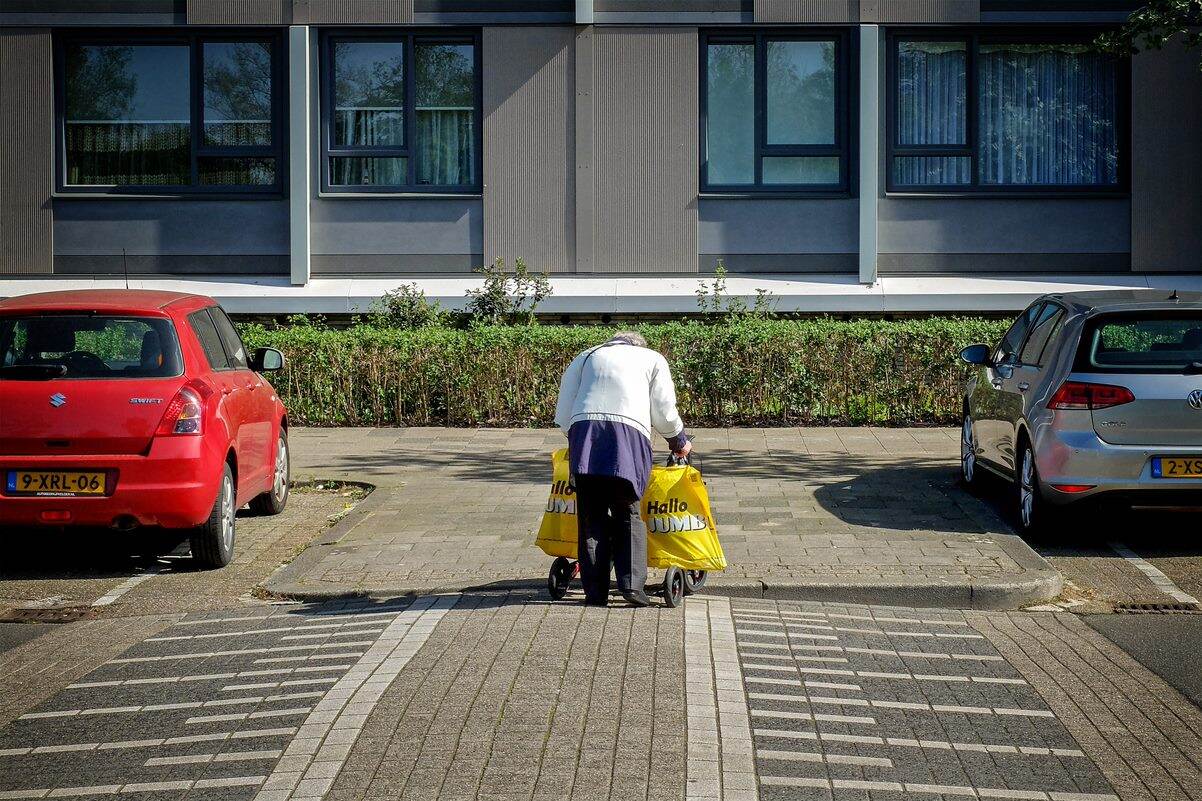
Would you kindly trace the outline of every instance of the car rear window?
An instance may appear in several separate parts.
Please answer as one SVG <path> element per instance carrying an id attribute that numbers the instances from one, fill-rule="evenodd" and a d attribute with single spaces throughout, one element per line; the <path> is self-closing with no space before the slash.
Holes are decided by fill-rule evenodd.
<path id="1" fill-rule="evenodd" d="M 1107 316 L 1093 322 L 1087 328 L 1082 350 L 1088 364 L 1080 366 L 1093 370 L 1180 373 L 1195 365 L 1195 369 L 1202 369 L 1202 314 L 1149 314 L 1140 315 Z"/>
<path id="2" fill-rule="evenodd" d="M 0 380 L 100 379 L 145 378 L 173 377 L 182 374 L 182 362 L 174 326 L 169 319 L 149 316 L 84 314 L 46 314 L 38 315 L 0 317 Z"/>

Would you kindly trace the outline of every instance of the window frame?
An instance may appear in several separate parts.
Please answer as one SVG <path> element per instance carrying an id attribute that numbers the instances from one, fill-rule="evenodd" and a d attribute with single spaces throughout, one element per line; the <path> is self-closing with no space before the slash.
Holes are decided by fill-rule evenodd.
<path id="1" fill-rule="evenodd" d="M 270 29 L 234 29 L 207 28 L 194 30 L 145 30 L 100 29 L 56 31 L 54 37 L 55 93 L 55 193 L 67 195 L 101 195 L 174 196 L 283 195 L 287 190 L 287 89 L 285 76 L 286 44 L 282 32 Z M 121 185 L 90 185 L 68 184 L 65 141 L 66 111 L 66 49 L 71 46 L 151 45 L 185 45 L 189 47 L 190 182 L 185 185 L 125 184 Z M 204 144 L 203 47 L 206 40 L 217 43 L 232 42 L 268 42 L 272 45 L 271 108 L 272 145 L 213 146 Z M 202 158 L 273 158 L 275 162 L 275 182 L 270 185 L 221 184 L 203 185 L 199 183 L 199 165 Z"/>
<path id="2" fill-rule="evenodd" d="M 1130 195 L 1131 107 L 1131 60 L 1126 57 L 1117 57 L 1115 110 L 1116 142 L 1118 150 L 1117 181 L 1112 185 L 1041 184 L 982 184 L 980 180 L 979 155 L 980 75 L 978 67 L 980 46 L 1003 44 L 1089 44 L 1109 27 L 1087 26 L 1032 28 L 915 28 L 893 29 L 887 32 L 885 110 L 885 185 L 887 195 L 906 195 L 1020 197 L 1039 196 L 1080 197 L 1084 196 L 1107 197 Z M 964 145 L 902 145 L 897 117 L 899 44 L 904 41 L 963 42 L 967 45 L 966 62 L 966 141 Z M 900 157 L 969 157 L 971 182 L 967 184 L 900 184 L 895 179 L 895 160 Z"/>
<path id="3" fill-rule="evenodd" d="M 756 196 L 855 197 L 856 165 L 852 157 L 857 133 L 856 123 L 858 90 L 857 58 L 853 58 L 853 40 L 847 28 L 789 28 L 722 29 L 702 30 L 699 34 L 699 150 L 699 193 L 703 196 Z M 835 139 L 834 144 L 768 144 L 767 139 L 767 90 L 766 59 L 767 41 L 835 42 L 835 107 L 834 111 Z M 754 184 L 711 184 L 708 180 L 707 136 L 708 120 L 708 57 L 710 44 L 752 44 L 754 48 Z M 790 156 L 836 156 L 839 160 L 840 181 L 836 184 L 763 184 L 763 158 Z"/>
<path id="4" fill-rule="evenodd" d="M 483 187 L 482 37 L 479 29 L 452 28 L 442 29 L 399 28 L 369 29 L 359 30 L 334 29 L 321 31 L 319 64 L 320 84 L 320 193 L 324 195 L 385 194 L 392 195 L 481 195 Z M 474 161 L 475 182 L 470 185 L 447 185 L 415 184 L 416 160 L 414 152 L 416 128 L 416 44 L 438 44 L 471 45 L 473 50 Z M 402 42 L 404 47 L 405 69 L 404 145 L 400 147 L 361 145 L 335 147 L 333 143 L 334 127 L 332 119 L 334 108 L 334 44 L 349 41 L 394 43 Z M 344 185 L 331 183 L 331 159 L 339 157 L 403 158 L 407 160 L 407 183 L 398 185 Z"/>
<path id="5" fill-rule="evenodd" d="M 213 305 L 205 308 L 217 332 L 219 341 L 225 353 L 229 370 L 250 370 L 250 354 L 236 327 L 228 315 L 220 305 Z M 227 337 L 223 330 L 227 330 L 234 338 L 243 355 L 240 363 L 235 361 L 236 354 L 229 349 L 234 343 L 227 342 Z"/>
<path id="6" fill-rule="evenodd" d="M 189 327 L 199 346 L 211 372 L 225 372 L 234 369 L 229 363 L 229 357 L 225 350 L 225 347 L 215 322 L 209 312 L 210 307 L 205 306 L 187 315 Z M 203 338 L 197 328 L 197 322 L 198 318 L 203 318 L 211 326 L 221 353 L 225 360 L 224 364 L 220 366 L 213 364 Z"/>
<path id="7" fill-rule="evenodd" d="M 1041 306 L 1035 318 L 1027 332 L 1017 354 L 1017 366 L 1041 369 L 1045 366 L 1049 347 L 1053 345 L 1054 337 L 1067 319 L 1068 311 L 1065 306 L 1054 300 L 1047 300 Z M 1050 308 L 1054 310 L 1052 315 L 1047 321 L 1051 326 L 1048 336 L 1036 357 L 1038 361 L 1032 362 L 1025 362 L 1022 357 L 1034 334 L 1045 311 Z"/>

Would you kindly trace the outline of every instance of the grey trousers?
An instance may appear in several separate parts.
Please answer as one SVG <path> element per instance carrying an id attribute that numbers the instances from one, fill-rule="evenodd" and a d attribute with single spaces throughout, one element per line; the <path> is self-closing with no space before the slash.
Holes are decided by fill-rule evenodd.
<path id="1" fill-rule="evenodd" d="M 644 590 L 647 577 L 647 532 L 639 514 L 639 502 L 629 481 L 615 477 L 582 475 L 575 478 L 578 525 L 578 559 L 587 603 L 604 604 L 609 595 L 611 563 L 616 573 L 619 591 Z"/>

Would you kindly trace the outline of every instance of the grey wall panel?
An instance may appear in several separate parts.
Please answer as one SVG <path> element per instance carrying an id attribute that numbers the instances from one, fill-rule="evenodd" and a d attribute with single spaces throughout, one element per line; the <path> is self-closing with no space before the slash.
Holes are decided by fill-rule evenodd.
<path id="1" fill-rule="evenodd" d="M 294 22 L 298 24 L 329 24 L 348 23 L 371 24 L 407 24 L 414 21 L 414 0 L 296 0 L 294 11 Z"/>
<path id="2" fill-rule="evenodd" d="M 187 22 L 194 25 L 253 24 L 271 25 L 288 24 L 292 21 L 292 0 L 187 0 L 186 11 Z"/>
<path id="3" fill-rule="evenodd" d="M 595 58 L 594 115 L 601 124 L 593 127 L 595 198 L 594 270 L 598 272 L 695 272 L 697 268 L 698 97 L 697 92 L 698 48 L 696 28 L 597 28 L 594 37 Z"/>
<path id="4" fill-rule="evenodd" d="M 799 254 L 713 253 L 701 253 L 698 258 L 699 272 L 713 275 L 720 261 L 726 271 L 730 273 L 856 273 L 858 264 L 857 254 L 841 253 Z"/>
<path id="5" fill-rule="evenodd" d="M 858 207 L 856 199 L 731 199 L 702 197 L 699 201 L 699 249 L 701 253 L 792 254 L 856 253 L 858 243 Z"/>
<path id="6" fill-rule="evenodd" d="M 54 133 L 51 35 L 48 29 L 10 29 L 0 29 L 0 275 L 51 273 L 52 269 L 53 215 L 50 200 L 54 177 Z"/>
<path id="7" fill-rule="evenodd" d="M 860 0 L 860 22 L 901 23 L 975 23 L 980 21 L 980 0 Z"/>
<path id="8" fill-rule="evenodd" d="M 1130 202 L 1125 198 L 1081 199 L 895 198 L 879 200 L 879 253 L 891 253 L 1130 253 Z"/>
<path id="9" fill-rule="evenodd" d="M 483 253 L 468 254 L 388 254 L 366 255 L 315 255 L 312 259 L 312 270 L 314 275 L 369 275 L 426 274 L 455 274 L 462 275 L 471 272 L 482 263 Z"/>
<path id="10" fill-rule="evenodd" d="M 57 275 L 87 275 L 120 276 L 127 271 L 131 275 L 271 275 L 287 274 L 289 265 L 287 256 L 277 255 L 134 255 L 55 255 L 54 270 Z"/>
<path id="11" fill-rule="evenodd" d="M 1199 52 L 1171 46 L 1161 51 L 1147 51 L 1132 60 L 1132 263 L 1135 270 L 1202 270 L 1202 75 L 1198 68 Z"/>
<path id="12" fill-rule="evenodd" d="M 570 27 L 489 27 L 483 33 L 483 149 L 484 179 L 483 202 L 483 252 L 486 260 L 523 258 L 531 267 L 559 272 L 573 272 L 575 261 L 575 30 Z"/>
<path id="13" fill-rule="evenodd" d="M 857 22 L 859 18 L 859 0 L 754 0 L 754 21 L 760 23 L 836 23 Z"/>
<path id="14" fill-rule="evenodd" d="M 750 10 L 751 0 L 593 0 L 594 13 L 659 13 L 663 12 L 684 13 L 736 12 Z"/>
<path id="15" fill-rule="evenodd" d="M 881 254 L 878 258 L 879 271 L 883 274 L 935 274 L 1018 273 L 1048 275 L 1072 273 L 1106 274 L 1107 273 L 1130 273 L 1130 253 L 927 253 Z"/>
<path id="16" fill-rule="evenodd" d="M 320 256 L 413 254 L 436 255 L 467 255 L 483 253 L 482 201 L 478 198 L 395 198 L 315 199 L 312 203 L 312 253 L 315 273 Z"/>
<path id="17" fill-rule="evenodd" d="M 54 202 L 54 236 L 56 268 L 69 265 L 73 272 L 109 272 L 114 263 L 117 273 L 123 248 L 129 257 L 131 272 L 136 264 L 210 264 L 215 272 L 239 272 L 233 261 L 241 257 L 251 258 L 251 264 L 282 264 L 276 272 L 288 272 L 289 234 L 288 205 L 286 200 L 224 201 L 220 200 L 118 199 L 109 200 L 56 198 Z M 224 258 L 229 260 L 228 269 L 222 266 Z M 155 257 L 171 258 L 155 263 Z M 94 267 L 85 266 L 90 260 Z"/>

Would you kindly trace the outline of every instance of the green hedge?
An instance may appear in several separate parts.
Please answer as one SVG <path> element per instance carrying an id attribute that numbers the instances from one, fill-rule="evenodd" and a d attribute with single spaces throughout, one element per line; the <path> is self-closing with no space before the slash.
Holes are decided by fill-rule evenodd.
<path id="1" fill-rule="evenodd" d="M 953 423 L 959 418 L 959 387 L 967 372 L 955 356 L 968 343 L 997 341 L 1006 323 L 967 317 L 904 321 L 767 320 L 743 319 L 717 325 L 686 321 L 639 327 L 651 345 L 666 355 L 674 373 L 682 416 L 690 426 L 853 424 L 908 425 Z M 506 326 L 468 328 L 381 329 L 365 326 L 339 330 L 303 325 L 277 328 L 249 325 L 242 328 L 249 347 L 270 346 L 285 352 L 289 366 L 274 380 L 298 425 L 353 425 L 550 426 L 560 375 L 576 352 L 606 339 L 613 329 L 596 327 Z"/>

